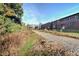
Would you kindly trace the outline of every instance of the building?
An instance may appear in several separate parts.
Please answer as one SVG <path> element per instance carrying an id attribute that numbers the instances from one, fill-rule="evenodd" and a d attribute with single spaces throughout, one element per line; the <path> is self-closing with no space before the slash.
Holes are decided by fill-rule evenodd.
<path id="1" fill-rule="evenodd" d="M 41 28 L 49 28 L 51 30 L 55 29 L 58 30 L 71 31 L 79 31 L 79 13 L 78 13 L 71 15 L 57 20 L 52 22 L 47 23 L 42 25 Z"/>
<path id="2" fill-rule="evenodd" d="M 42 25 L 41 24 L 41 29 L 49 29 L 47 30 L 51 29 L 51 23 L 50 22 Z"/>

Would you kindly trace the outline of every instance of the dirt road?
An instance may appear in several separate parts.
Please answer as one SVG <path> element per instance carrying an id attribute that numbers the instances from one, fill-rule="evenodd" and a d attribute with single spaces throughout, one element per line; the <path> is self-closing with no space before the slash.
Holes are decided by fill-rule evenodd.
<path id="1" fill-rule="evenodd" d="M 69 49 L 76 52 L 79 52 L 79 39 L 70 38 L 68 37 L 58 36 L 48 33 L 42 32 L 35 30 L 32 31 L 39 35 L 46 39 L 46 40 L 51 41 L 56 41 L 62 43 L 66 49 Z"/>

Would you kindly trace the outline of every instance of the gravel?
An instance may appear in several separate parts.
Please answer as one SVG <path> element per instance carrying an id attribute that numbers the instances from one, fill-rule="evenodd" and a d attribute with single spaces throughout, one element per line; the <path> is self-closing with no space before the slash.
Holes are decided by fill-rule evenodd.
<path id="1" fill-rule="evenodd" d="M 49 33 L 37 31 L 38 30 L 34 30 L 32 31 L 44 38 L 49 41 L 59 42 L 63 44 L 65 48 L 65 49 L 69 50 L 68 49 L 74 52 L 77 52 L 77 56 L 79 53 L 79 40 L 78 40 L 74 38 L 65 37 L 61 36 L 54 35 Z"/>

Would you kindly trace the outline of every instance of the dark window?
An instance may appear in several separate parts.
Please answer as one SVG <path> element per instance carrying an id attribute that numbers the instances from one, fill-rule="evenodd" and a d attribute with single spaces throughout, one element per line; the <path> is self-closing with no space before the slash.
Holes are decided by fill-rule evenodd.
<path id="1" fill-rule="evenodd" d="M 79 15 L 77 15 L 77 19 L 79 19 Z"/>

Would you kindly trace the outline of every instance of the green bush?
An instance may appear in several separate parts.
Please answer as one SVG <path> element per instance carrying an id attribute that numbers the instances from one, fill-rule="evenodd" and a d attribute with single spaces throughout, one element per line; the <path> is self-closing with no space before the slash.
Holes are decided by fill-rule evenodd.
<path id="1" fill-rule="evenodd" d="M 4 18 L 6 17 L 0 16 L 0 34 L 6 33 L 5 32 L 6 28 L 5 27 L 5 22 Z"/>
<path id="2" fill-rule="evenodd" d="M 22 28 L 24 28 L 23 25 L 22 25 L 20 23 L 18 24 L 18 21 L 17 22 L 15 22 L 17 20 L 15 15 L 17 15 L 17 18 L 21 18 L 23 13 L 22 4 L 12 4 L 11 2 L 9 5 L 8 3 L 2 3 L 2 4 L 0 4 L 0 34 L 11 33 L 13 32 L 21 31 Z M 19 12 L 21 12 L 20 14 Z M 19 21 L 20 19 L 18 19 Z M 6 16 L 7 13 L 7 16 Z M 14 15 L 14 14 L 16 14 Z"/>
<path id="3" fill-rule="evenodd" d="M 22 27 L 18 24 L 12 23 L 7 25 L 10 26 L 6 28 L 7 30 L 7 32 L 11 33 L 12 32 L 16 32 L 20 31 Z"/>
<path id="4" fill-rule="evenodd" d="M 10 32 L 8 33 L 20 31 L 22 27 L 20 24 L 15 23 L 8 18 L 7 19 L 5 22 L 6 26 L 5 25 L 6 29 L 6 32 Z"/>
<path id="5" fill-rule="evenodd" d="M 0 34 L 10 33 L 15 32 L 17 32 L 21 30 L 22 28 L 23 27 L 19 24 L 13 22 L 10 18 L 6 18 L 2 16 L 0 16 Z"/>

